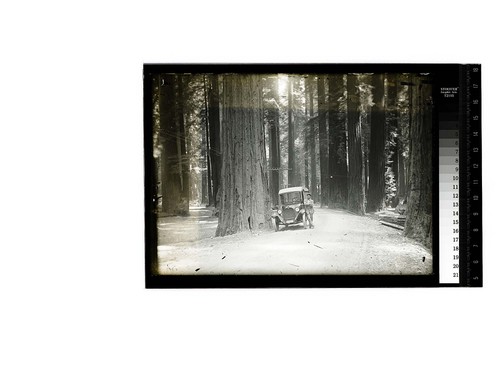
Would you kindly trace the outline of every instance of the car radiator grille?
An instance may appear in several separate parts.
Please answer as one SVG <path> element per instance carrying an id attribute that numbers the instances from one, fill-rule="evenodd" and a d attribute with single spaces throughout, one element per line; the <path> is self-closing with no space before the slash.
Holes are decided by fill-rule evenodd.
<path id="1" fill-rule="evenodd" d="M 295 218 L 295 214 L 296 214 L 294 209 L 290 208 L 283 210 L 283 218 L 286 220 L 293 220 Z"/>

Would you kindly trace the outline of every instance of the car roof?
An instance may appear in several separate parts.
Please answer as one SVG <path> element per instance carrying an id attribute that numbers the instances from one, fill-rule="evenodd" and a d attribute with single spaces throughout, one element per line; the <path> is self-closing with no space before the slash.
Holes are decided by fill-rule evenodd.
<path id="1" fill-rule="evenodd" d="M 307 188 L 303 187 L 288 187 L 290 188 L 286 188 L 279 190 L 279 194 L 282 194 L 291 192 L 304 191 L 308 192 L 309 190 Z"/>

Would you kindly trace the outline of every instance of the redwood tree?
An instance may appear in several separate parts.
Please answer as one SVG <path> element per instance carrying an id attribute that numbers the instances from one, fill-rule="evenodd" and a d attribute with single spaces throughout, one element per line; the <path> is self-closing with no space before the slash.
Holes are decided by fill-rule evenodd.
<path id="1" fill-rule="evenodd" d="M 267 78 L 268 86 L 270 93 L 270 99 L 267 105 L 267 118 L 269 139 L 268 143 L 269 147 L 269 164 L 270 168 L 269 179 L 269 183 L 271 199 L 273 204 L 277 204 L 280 178 L 280 148 L 279 125 L 279 109 L 278 102 L 279 104 L 278 87 L 278 75 Z"/>
<path id="2" fill-rule="evenodd" d="M 329 143 L 328 148 L 329 152 L 328 156 L 329 160 L 329 193 L 328 208 L 345 208 L 347 200 L 347 179 L 346 142 L 345 121 L 346 117 L 345 110 L 341 105 L 341 100 L 344 95 L 345 88 L 343 75 L 331 75 L 329 78 L 328 114 L 329 118 Z"/>
<path id="3" fill-rule="evenodd" d="M 212 186 L 211 157 L 210 148 L 210 128 L 208 110 L 208 97 L 206 80 L 206 76 L 204 74 L 203 77 L 204 107 L 204 117 L 205 128 L 202 132 L 202 155 L 204 155 L 204 162 L 205 163 L 201 164 L 205 166 L 202 171 L 202 198 L 201 202 L 205 204 L 204 197 L 204 191 L 206 191 L 206 196 L 208 199 L 208 203 L 210 206 L 214 204 L 214 198 Z"/>
<path id="4" fill-rule="evenodd" d="M 211 173 L 211 183 L 213 194 L 214 205 L 218 208 L 218 192 L 220 184 L 221 174 L 221 162 L 220 139 L 220 127 L 219 104 L 219 96 L 218 75 L 212 74 L 210 77 L 210 85 L 208 93 L 208 99 L 209 107 L 208 111 L 209 125 L 209 142 L 210 146 L 209 150 Z"/>
<path id="5" fill-rule="evenodd" d="M 289 75 L 288 80 L 288 186 L 295 186 L 297 177 L 296 165 L 295 160 L 295 129 L 293 121 L 293 77 Z"/>
<path id="6" fill-rule="evenodd" d="M 411 119 L 409 133 L 409 140 L 410 144 L 409 155 L 409 177 L 407 215 L 405 226 L 405 235 L 415 239 L 430 247 L 432 243 L 432 118 L 433 114 L 432 87 L 425 77 L 413 77 L 409 88 L 411 91 Z"/>
<path id="7" fill-rule="evenodd" d="M 359 117 L 359 94 L 356 89 L 357 80 L 357 76 L 349 73 L 347 77 L 348 109 L 348 153 L 349 165 L 348 174 L 349 178 L 348 195 L 348 202 L 347 207 L 351 212 L 362 215 L 365 215 L 365 200 L 362 157 L 361 136 L 361 125 Z"/>
<path id="8" fill-rule="evenodd" d="M 263 116 L 261 78 L 256 75 L 234 75 L 228 74 L 223 77 L 223 91 L 222 98 L 223 118 L 221 130 L 221 140 L 222 162 L 220 194 L 220 208 L 219 219 L 216 236 L 224 236 L 246 230 L 252 230 L 270 228 L 271 224 L 269 212 L 270 204 L 264 138 L 264 125 Z"/>
<path id="9" fill-rule="evenodd" d="M 310 105 L 309 113 L 310 119 L 306 124 L 309 128 L 309 142 L 310 164 L 311 173 L 310 176 L 310 189 L 313 200 L 316 201 L 318 200 L 317 182 L 317 164 L 316 155 L 317 125 L 317 119 L 318 118 L 314 119 L 314 77 L 309 77 L 305 78 L 309 81 L 309 107 Z"/>
<path id="10" fill-rule="evenodd" d="M 366 208 L 368 212 L 375 212 L 380 210 L 384 207 L 385 187 L 385 140 L 386 136 L 385 123 L 384 92 L 384 74 L 375 74 L 372 81 L 373 87 L 373 100 L 374 104 L 371 111 L 371 125 L 369 156 L 369 178 L 367 204 Z"/>
<path id="11" fill-rule="evenodd" d="M 307 76 L 304 80 L 304 111 L 305 119 L 303 128 L 304 142 L 304 168 L 305 186 L 308 187 L 310 186 L 309 172 L 310 158 L 310 126 L 307 125 L 307 122 L 310 117 L 308 113 L 309 109 L 309 103 L 308 105 L 309 97 L 309 86 Z"/>
<path id="12" fill-rule="evenodd" d="M 326 124 L 326 111 L 325 92 L 324 77 L 318 76 L 317 80 L 318 96 L 318 112 L 319 134 L 320 163 L 320 183 L 321 189 L 320 202 L 322 207 L 328 205 L 329 178 L 328 177 L 328 142 Z"/>
<path id="13" fill-rule="evenodd" d="M 161 78 L 160 98 L 159 102 L 160 116 L 160 130 L 163 141 L 162 156 L 162 168 L 161 172 L 162 184 L 162 211 L 167 215 L 187 215 L 189 212 L 189 177 L 188 158 L 186 154 L 186 141 L 184 125 L 183 100 L 183 84 L 182 77 L 172 74 L 164 74 Z"/>
<path id="14" fill-rule="evenodd" d="M 189 158 L 187 146 L 187 134 L 184 117 L 185 109 L 184 111 L 186 97 L 184 96 L 185 86 L 184 77 L 181 75 L 177 75 L 176 94 L 177 94 L 176 113 L 177 136 L 178 154 L 178 160 L 181 183 L 181 196 L 180 200 L 181 210 L 180 214 L 185 215 L 189 214 L 190 179 L 190 173 Z"/>

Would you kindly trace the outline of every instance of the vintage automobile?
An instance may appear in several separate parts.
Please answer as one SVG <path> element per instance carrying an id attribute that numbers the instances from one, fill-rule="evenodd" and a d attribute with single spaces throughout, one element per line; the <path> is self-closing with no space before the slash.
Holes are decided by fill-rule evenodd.
<path id="1" fill-rule="evenodd" d="M 274 221 L 275 230 L 278 231 L 281 224 L 286 228 L 290 225 L 301 224 L 306 228 L 305 217 L 305 208 L 304 201 L 309 190 L 304 187 L 291 187 L 279 190 L 279 204 L 275 206 L 272 213 L 272 217 Z"/>

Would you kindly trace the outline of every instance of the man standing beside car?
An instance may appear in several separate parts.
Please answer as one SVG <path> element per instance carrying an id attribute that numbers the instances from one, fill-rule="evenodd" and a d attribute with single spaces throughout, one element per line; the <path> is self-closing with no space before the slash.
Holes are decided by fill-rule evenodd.
<path id="1" fill-rule="evenodd" d="M 314 202 L 310 193 L 308 193 L 306 198 L 304 202 L 305 208 L 305 219 L 309 224 L 309 228 L 314 228 L 313 222 L 314 206 L 313 207 Z"/>

